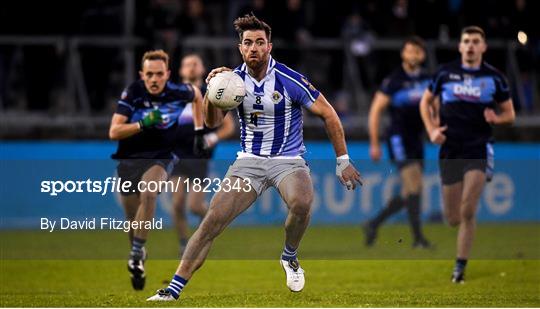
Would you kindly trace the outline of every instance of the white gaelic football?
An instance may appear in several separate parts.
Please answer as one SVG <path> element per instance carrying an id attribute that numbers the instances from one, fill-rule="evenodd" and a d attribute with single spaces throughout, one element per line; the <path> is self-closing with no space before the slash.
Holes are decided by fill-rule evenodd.
<path id="1" fill-rule="evenodd" d="M 207 90 L 210 103 L 219 108 L 225 110 L 235 109 L 238 105 L 242 103 L 246 94 L 244 80 L 235 73 L 231 71 L 227 71 L 219 73 L 211 79 L 210 79 Z"/>

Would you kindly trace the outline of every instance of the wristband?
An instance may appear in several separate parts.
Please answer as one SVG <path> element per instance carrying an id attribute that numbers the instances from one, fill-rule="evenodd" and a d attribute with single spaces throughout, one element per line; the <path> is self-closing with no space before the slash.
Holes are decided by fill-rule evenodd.
<path id="1" fill-rule="evenodd" d="M 336 158 L 338 160 L 350 160 L 350 158 L 348 154 L 343 154 L 345 155 L 342 155 Z"/>
<path id="2" fill-rule="evenodd" d="M 349 166 L 351 162 L 348 154 L 346 154 L 336 158 L 336 175 L 341 176 L 343 170 Z"/>

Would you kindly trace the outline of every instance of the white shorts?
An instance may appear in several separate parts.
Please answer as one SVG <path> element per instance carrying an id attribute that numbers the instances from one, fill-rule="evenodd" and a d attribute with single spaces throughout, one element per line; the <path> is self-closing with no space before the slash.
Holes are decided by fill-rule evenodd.
<path id="1" fill-rule="evenodd" d="M 262 157 L 241 152 L 239 152 L 236 160 L 229 168 L 225 177 L 229 177 L 234 176 L 243 179 L 249 179 L 251 185 L 258 195 L 261 195 L 265 190 L 271 186 L 278 188 L 280 183 L 285 177 L 294 172 L 300 170 L 304 170 L 309 174 L 310 170 L 305 160 L 300 156 L 289 157 L 285 156 L 267 157 Z"/>

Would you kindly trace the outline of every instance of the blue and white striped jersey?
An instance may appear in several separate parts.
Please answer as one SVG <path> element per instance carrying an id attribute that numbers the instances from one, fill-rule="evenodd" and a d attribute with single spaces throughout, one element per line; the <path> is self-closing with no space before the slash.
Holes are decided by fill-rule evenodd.
<path id="1" fill-rule="evenodd" d="M 303 142 L 303 130 L 302 107 L 310 108 L 320 94 L 305 77 L 270 57 L 266 75 L 260 82 L 249 75 L 247 67 L 245 63 L 233 71 L 245 80 L 246 96 L 242 104 L 237 107 L 240 124 L 242 152 L 259 156 L 296 156 L 301 155 L 306 151 Z"/>

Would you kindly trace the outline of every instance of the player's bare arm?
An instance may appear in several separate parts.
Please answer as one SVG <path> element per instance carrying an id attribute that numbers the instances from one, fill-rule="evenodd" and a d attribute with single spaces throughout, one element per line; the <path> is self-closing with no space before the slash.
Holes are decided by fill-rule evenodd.
<path id="1" fill-rule="evenodd" d="M 115 113 L 112 118 L 109 133 L 109 138 L 112 140 L 119 140 L 127 138 L 140 132 L 142 129 L 138 122 L 132 123 L 127 123 L 129 117 L 116 113 Z"/>
<path id="2" fill-rule="evenodd" d="M 204 121 L 205 125 L 209 128 L 215 128 L 223 124 L 223 119 L 226 113 L 227 112 L 223 110 L 214 106 L 213 104 L 209 102 L 208 98 L 208 94 L 207 93 L 204 97 L 203 101 L 204 115 Z"/>
<path id="3" fill-rule="evenodd" d="M 431 118 L 436 127 L 440 126 L 440 98 L 439 96 L 435 96 L 430 106 L 430 110 Z"/>
<path id="4" fill-rule="evenodd" d="M 420 111 L 422 119 L 431 142 L 439 145 L 444 143 L 446 139 L 444 132 L 447 128 L 446 126 L 440 127 L 437 118 L 433 118 L 433 108 L 437 109 L 436 105 L 438 101 L 433 93 L 427 88 L 424 93 L 420 103 Z"/>
<path id="5" fill-rule="evenodd" d="M 386 109 L 390 103 L 390 97 L 382 92 L 381 91 L 377 91 L 373 99 L 368 118 L 368 127 L 369 131 L 370 147 L 369 151 L 371 159 L 375 161 L 379 161 L 382 155 L 382 153 L 379 141 L 379 129 L 380 119 L 383 112 Z"/>
<path id="6" fill-rule="evenodd" d="M 484 117 L 487 122 L 493 125 L 508 125 L 512 124 L 515 120 L 515 112 L 513 107 L 513 103 L 511 99 L 510 99 L 503 102 L 498 105 L 499 109 L 498 113 L 494 111 L 494 110 L 490 108 L 486 108 L 484 111 Z"/>
<path id="7" fill-rule="evenodd" d="M 204 126 L 203 101 L 202 95 L 198 87 L 193 87 L 194 94 L 194 98 L 192 103 L 193 115 L 193 122 L 195 134 L 194 140 L 193 151 L 195 155 L 203 157 L 207 155 L 208 146 L 205 141 L 204 134 Z"/>
<path id="8" fill-rule="evenodd" d="M 217 136 L 220 140 L 230 138 L 234 133 L 236 129 L 236 127 L 232 114 L 228 114 L 224 116 L 223 124 L 217 132 Z"/>
<path id="9" fill-rule="evenodd" d="M 205 139 L 209 147 L 213 147 L 221 140 L 226 139 L 230 137 L 234 134 L 236 128 L 232 114 L 229 113 L 224 116 L 223 121 L 221 126 L 217 132 L 212 132 L 205 135 Z"/>
<path id="10" fill-rule="evenodd" d="M 342 158 L 348 154 L 347 150 L 343 128 L 338 116 L 334 109 L 322 94 L 320 94 L 310 109 L 312 113 L 320 117 L 324 121 L 326 130 L 335 152 L 338 159 L 338 169 L 341 169 L 340 165 L 345 164 L 346 165 L 338 177 L 343 185 L 346 185 L 348 189 L 356 189 L 356 183 L 362 184 L 360 174 L 352 164 L 349 164 L 349 160 L 348 156 L 341 163 L 339 158 Z"/>
<path id="11" fill-rule="evenodd" d="M 193 87 L 194 93 L 194 98 L 192 103 L 193 113 L 193 121 L 194 127 L 195 129 L 202 128 L 203 128 L 204 124 L 203 100 L 203 98 L 201 92 L 198 87 Z"/>
<path id="12" fill-rule="evenodd" d="M 204 138 L 207 145 L 210 148 L 214 147 L 220 140 L 229 138 L 234 134 L 236 127 L 234 123 L 234 119 L 230 113 L 229 113 L 224 116 L 222 124 L 216 132 L 211 132 L 204 135 Z"/>

